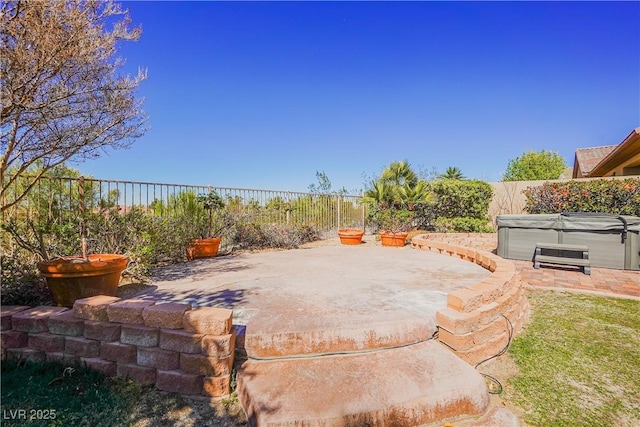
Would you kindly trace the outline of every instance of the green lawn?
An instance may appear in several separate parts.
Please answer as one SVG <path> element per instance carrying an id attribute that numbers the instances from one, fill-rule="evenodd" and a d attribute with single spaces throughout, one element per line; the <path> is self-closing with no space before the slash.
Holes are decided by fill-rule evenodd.
<path id="1" fill-rule="evenodd" d="M 81 367 L 70 368 L 58 363 L 41 364 L 19 363 L 12 361 L 2 361 L 2 378 L 0 422 L 1 426 L 66 426 L 108 427 L 117 426 L 207 426 L 228 427 L 244 425 L 244 417 L 237 401 L 210 402 L 206 400 L 198 401 L 185 398 L 177 394 L 159 392 L 152 386 L 145 386 L 120 378 L 107 378 L 97 372 Z"/>
<path id="2" fill-rule="evenodd" d="M 128 386 L 124 383 L 109 385 L 106 379 L 98 373 L 85 368 L 76 368 L 66 367 L 60 364 L 40 364 L 18 363 L 14 361 L 2 361 L 2 424 L 6 426 L 30 425 L 39 426 L 59 426 L 78 425 L 109 426 L 124 423 L 130 406 L 127 395 L 138 395 L 143 389 L 139 386 L 132 383 Z"/>
<path id="3" fill-rule="evenodd" d="M 527 424 L 542 426 L 625 426 L 640 425 L 640 301 L 544 291 L 535 291 L 528 294 L 532 310 L 532 320 L 525 329 L 513 342 L 509 351 L 521 372 L 510 380 L 511 385 L 502 398 L 523 408 Z"/>

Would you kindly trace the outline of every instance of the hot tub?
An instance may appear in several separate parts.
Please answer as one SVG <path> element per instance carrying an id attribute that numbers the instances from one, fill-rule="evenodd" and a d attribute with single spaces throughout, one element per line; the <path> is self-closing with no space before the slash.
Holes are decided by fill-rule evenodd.
<path id="1" fill-rule="evenodd" d="M 534 255 L 536 243 L 556 243 L 576 245 L 584 245 L 588 247 L 591 266 L 625 270 L 640 270 L 640 217 L 611 215 L 594 213 L 563 213 L 561 214 L 502 215 L 497 216 L 498 236 L 498 255 L 504 258 L 531 261 Z"/>

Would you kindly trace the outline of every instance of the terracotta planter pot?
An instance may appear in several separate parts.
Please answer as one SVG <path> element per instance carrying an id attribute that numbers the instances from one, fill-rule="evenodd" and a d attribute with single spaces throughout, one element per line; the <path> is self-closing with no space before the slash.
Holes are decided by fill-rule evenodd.
<path id="1" fill-rule="evenodd" d="M 408 234 L 407 232 L 398 232 L 396 233 L 384 231 L 380 231 L 379 234 L 381 238 L 381 244 L 384 246 L 398 247 L 402 247 L 405 245 Z"/>
<path id="2" fill-rule="evenodd" d="M 91 254 L 88 261 L 81 257 L 63 257 L 37 263 L 41 275 L 46 278 L 47 283 L 52 293 L 55 304 L 59 306 L 72 307 L 75 300 L 100 295 L 115 296 L 122 272 L 126 269 L 128 262 L 128 257 L 124 255 L 112 254 Z"/>
<path id="3" fill-rule="evenodd" d="M 191 244 L 191 245 L 187 250 L 187 256 L 189 260 L 200 258 L 204 258 L 215 257 L 218 253 L 219 248 L 221 241 L 221 237 L 214 237 L 216 238 L 194 239 Z"/>
<path id="4" fill-rule="evenodd" d="M 350 228 L 346 229 L 338 229 L 338 235 L 342 244 L 349 245 L 357 245 L 361 244 L 364 233 L 364 229 L 357 229 Z"/>

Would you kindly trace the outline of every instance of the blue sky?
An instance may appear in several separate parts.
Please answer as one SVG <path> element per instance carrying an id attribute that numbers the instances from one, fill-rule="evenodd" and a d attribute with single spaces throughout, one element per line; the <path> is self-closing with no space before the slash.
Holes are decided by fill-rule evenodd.
<path id="1" fill-rule="evenodd" d="M 140 87 L 151 129 L 128 150 L 111 151 L 99 159 L 76 165 L 81 172 L 95 178 L 301 191 L 316 182 L 315 171 L 325 171 L 335 189 L 344 187 L 351 192 L 364 188 L 365 177 L 373 177 L 392 161 L 407 159 L 417 170 L 442 170 L 457 165 L 467 177 L 498 182 L 509 161 L 526 151 L 547 149 L 558 152 L 571 166 L 576 148 L 620 143 L 640 121 L 640 2 L 124 2 L 134 23 L 144 28 L 140 42 L 122 44 L 119 53 L 127 62 L 124 71 L 133 75 L 139 66 L 148 68 L 148 78 Z"/>

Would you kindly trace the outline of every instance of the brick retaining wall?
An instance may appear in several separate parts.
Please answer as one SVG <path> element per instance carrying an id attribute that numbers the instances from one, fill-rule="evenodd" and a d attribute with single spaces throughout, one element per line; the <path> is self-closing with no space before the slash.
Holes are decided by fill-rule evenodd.
<path id="1" fill-rule="evenodd" d="M 76 301 L 72 310 L 61 307 L 42 306 L 33 308 L 22 306 L 2 306 L 1 311 L 1 358 L 20 358 L 33 361 L 60 361 L 73 364 L 81 363 L 110 375 L 124 376 L 147 384 L 155 384 L 158 389 L 190 395 L 221 397 L 229 394 L 233 362 L 236 331 L 232 324 L 232 310 L 204 307 L 193 309 L 189 304 L 173 303 L 156 304 L 152 301 L 134 299 L 125 301 L 115 297 L 97 296 Z"/>
<path id="2" fill-rule="evenodd" d="M 505 316 L 513 327 L 513 334 L 518 333 L 528 318 L 529 306 L 521 283 L 513 263 L 484 250 L 479 250 L 428 239 L 428 235 L 418 235 L 412 239 L 411 243 L 414 248 L 455 256 L 475 263 L 490 271 L 490 275 L 478 283 L 449 293 L 447 300 L 447 307 L 436 312 L 436 323 L 439 330 L 438 339 L 446 345 L 457 355 L 470 364 L 475 364 L 501 351 L 508 342 L 509 326 Z"/>

